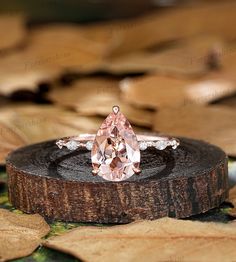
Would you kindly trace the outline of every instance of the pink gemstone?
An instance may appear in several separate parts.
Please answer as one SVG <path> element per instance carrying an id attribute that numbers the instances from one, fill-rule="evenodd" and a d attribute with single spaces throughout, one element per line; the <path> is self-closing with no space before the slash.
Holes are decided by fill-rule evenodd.
<path id="1" fill-rule="evenodd" d="M 98 175 L 107 180 L 112 181 L 121 181 L 126 179 L 132 176 L 139 167 L 140 163 L 140 154 L 139 145 L 135 134 L 130 124 L 124 115 L 120 112 L 111 112 L 107 117 L 102 124 L 97 133 L 93 146 L 91 154 L 92 160 L 93 169 Z"/>

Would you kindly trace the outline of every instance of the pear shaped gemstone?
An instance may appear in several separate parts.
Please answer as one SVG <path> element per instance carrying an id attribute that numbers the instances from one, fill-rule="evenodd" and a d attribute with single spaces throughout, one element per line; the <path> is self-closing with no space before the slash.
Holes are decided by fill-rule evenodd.
<path id="1" fill-rule="evenodd" d="M 124 115 L 120 112 L 118 106 L 117 108 L 113 108 L 113 112 L 109 114 L 102 124 L 97 133 L 94 142 L 91 154 L 92 163 L 93 169 L 93 173 L 100 176 L 105 179 L 111 181 L 121 181 L 126 179 L 130 177 L 139 170 L 140 160 L 140 154 L 139 145 L 135 134 L 130 124 Z"/>

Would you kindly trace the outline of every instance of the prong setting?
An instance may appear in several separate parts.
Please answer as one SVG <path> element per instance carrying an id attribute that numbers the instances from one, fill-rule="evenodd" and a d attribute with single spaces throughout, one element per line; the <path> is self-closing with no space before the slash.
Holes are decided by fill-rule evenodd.
<path id="1" fill-rule="evenodd" d="M 137 167 L 133 167 L 133 170 L 136 175 L 138 175 L 143 171 L 141 169 Z"/>
<path id="2" fill-rule="evenodd" d="M 93 169 L 92 172 L 93 176 L 96 176 L 99 172 L 99 170 L 97 169 Z"/>
<path id="3" fill-rule="evenodd" d="M 119 106 L 115 105 L 114 107 L 113 105 L 112 111 L 115 113 L 113 114 L 118 114 L 118 113 L 120 110 Z"/>

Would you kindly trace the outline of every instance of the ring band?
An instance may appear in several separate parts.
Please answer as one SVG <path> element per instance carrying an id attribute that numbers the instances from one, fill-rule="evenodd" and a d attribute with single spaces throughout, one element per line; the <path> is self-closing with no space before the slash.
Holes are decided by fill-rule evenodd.
<path id="1" fill-rule="evenodd" d="M 175 138 L 162 136 L 144 135 L 137 135 L 137 139 L 139 144 L 139 149 L 143 151 L 150 147 L 154 147 L 158 150 L 163 150 L 168 147 L 172 147 L 172 149 L 176 149 L 179 145 L 180 143 L 179 139 Z M 90 151 L 92 148 L 96 135 L 94 134 L 82 134 L 78 136 L 67 137 L 60 139 L 56 142 L 56 145 L 61 149 L 64 147 L 72 151 L 81 148 L 85 148 Z"/>

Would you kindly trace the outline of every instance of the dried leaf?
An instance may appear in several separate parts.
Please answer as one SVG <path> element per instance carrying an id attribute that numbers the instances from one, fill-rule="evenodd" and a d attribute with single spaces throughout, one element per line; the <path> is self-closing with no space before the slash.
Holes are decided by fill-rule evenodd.
<path id="1" fill-rule="evenodd" d="M 234 98 L 230 96 L 235 95 L 236 91 L 236 84 L 235 86 L 236 78 L 235 74 L 236 64 L 236 58 L 235 45 L 234 45 L 223 48 L 219 54 L 220 65 L 221 65 L 219 69 L 214 71 L 210 72 L 198 82 L 194 84 L 187 90 L 188 96 L 190 100 L 196 103 L 204 104 L 214 102 L 219 100 L 219 104 L 223 99 L 222 104 L 228 105 L 230 106 L 234 104 Z"/>
<path id="2" fill-rule="evenodd" d="M 235 72 L 236 64 L 235 60 L 236 58 L 236 47 L 234 42 L 223 48 L 221 55 L 221 60 L 223 68 L 223 70 L 220 70 L 224 73 L 230 72 L 232 75 L 233 77 L 233 72 Z"/>
<path id="3" fill-rule="evenodd" d="M 81 72 L 89 72 L 96 68 L 103 54 L 102 46 L 91 41 L 84 39 L 83 30 L 79 27 L 68 25 L 63 25 L 59 26 L 55 25 L 54 26 L 40 27 L 29 33 L 27 46 L 23 49 L 3 57 L 0 61 L 0 75 L 2 76 L 0 80 L 0 94 L 7 95 L 19 89 L 24 89 L 33 91 L 37 90 L 38 83 L 44 81 L 51 81 L 63 71 L 74 68 Z"/>
<path id="4" fill-rule="evenodd" d="M 16 214 L 6 210 L 0 208 L 0 261 L 5 261 L 29 255 L 39 246 L 42 241 L 41 238 L 45 236 L 50 230 L 50 228 L 41 216 L 37 215 L 30 215 Z"/>
<path id="5" fill-rule="evenodd" d="M 221 78 L 220 73 L 219 75 L 213 78 L 206 78 L 206 80 L 203 79 L 194 83 L 190 85 L 186 88 L 186 100 L 197 104 L 206 105 L 213 102 L 233 95 L 236 94 L 236 87 L 235 82 L 231 80 L 233 79 L 227 78 Z"/>
<path id="6" fill-rule="evenodd" d="M 22 42 L 26 34 L 24 23 L 25 22 L 23 16 L 17 15 L 1 15 L 0 18 L 0 40 L 1 38 L 0 45 L 0 50 L 8 49 L 13 47 L 16 46 Z M 7 28 L 7 33 L 6 31 Z"/>
<path id="7" fill-rule="evenodd" d="M 150 75 L 148 76 L 140 77 L 136 79 L 121 81 L 122 98 L 127 102 L 142 107 L 158 108 L 169 107 L 177 107 L 192 103 L 204 105 L 236 93 L 236 86 L 232 79 L 223 78 L 219 75 L 210 77 L 208 76 L 197 79 L 199 80 L 180 78 L 158 75 Z"/>
<path id="8" fill-rule="evenodd" d="M 113 79 L 97 77 L 95 78 L 84 78 L 77 81 L 72 86 L 64 88 L 57 88 L 53 90 L 48 94 L 48 98 L 57 103 L 61 105 L 73 108 L 77 111 L 87 114 L 95 113 L 99 112 L 97 107 L 107 105 L 111 108 L 113 104 L 113 101 L 118 101 L 120 92 L 118 85 L 119 81 Z M 87 109 L 92 107 L 92 112 Z"/>
<path id="9" fill-rule="evenodd" d="M 98 38 L 94 39 L 90 39 L 86 28 L 68 24 L 53 25 L 39 28 L 31 32 L 29 41 L 30 43 L 28 52 L 29 51 L 32 57 L 28 61 L 28 67 L 40 67 L 43 65 L 48 67 L 65 69 L 76 68 L 81 72 L 93 70 L 94 67 L 97 67 L 97 63 L 100 63 L 100 59 L 102 58 L 107 47 L 106 37 L 105 39 L 101 36 L 102 40 Z M 33 59 L 35 55 L 37 55 L 38 61 Z"/>
<path id="10" fill-rule="evenodd" d="M 133 107 L 124 103 L 120 100 L 120 96 L 119 81 L 117 80 L 106 78 L 97 77 L 95 78 L 84 78 L 74 83 L 74 85 L 70 87 L 64 88 L 57 88 L 53 90 L 48 94 L 48 98 L 55 102 L 59 105 L 75 109 L 80 115 L 95 116 L 97 115 L 106 117 L 111 111 L 112 106 L 116 105 L 120 106 L 122 111 L 131 122 L 138 125 L 150 127 L 152 123 L 153 113 L 146 110 Z"/>
<path id="11" fill-rule="evenodd" d="M 236 119 L 236 111 L 225 107 L 215 106 L 204 107 L 191 105 L 174 109 L 168 108 L 158 111 L 156 114 L 154 126 L 154 130 L 159 131 L 163 133 L 168 133 L 177 136 L 184 136 L 197 139 L 201 139 L 217 145 L 223 149 L 228 155 L 232 156 L 236 156 L 236 146 L 235 142 L 236 138 L 236 122 L 233 120 Z"/>
<path id="12" fill-rule="evenodd" d="M 0 112 L 0 158 L 0 162 L 4 163 L 6 155 L 11 151 L 21 146 L 28 144 L 71 135 L 76 135 L 80 133 L 95 132 L 100 125 L 101 121 L 99 118 L 77 116 L 79 115 L 54 106 L 31 106 L 16 106 L 9 109 L 2 109 Z"/>
<path id="13" fill-rule="evenodd" d="M 26 89 L 34 91 L 40 81 L 51 80 L 65 69 L 71 69 L 81 72 L 91 72 L 108 68 L 112 71 L 117 70 L 127 70 L 131 67 L 138 71 L 137 63 L 143 63 L 143 59 L 147 59 L 147 64 L 141 65 L 141 68 L 147 66 L 148 70 L 161 63 L 164 59 L 164 65 L 160 65 L 164 70 L 171 69 L 179 71 L 182 63 L 182 68 L 187 72 L 202 70 L 202 63 L 197 63 L 203 58 L 197 56 L 196 63 L 193 63 L 193 67 L 186 64 L 181 54 L 181 59 L 176 59 L 176 65 L 173 60 L 170 68 L 165 63 L 169 56 L 179 56 L 178 53 L 182 54 L 182 47 L 178 50 L 168 53 L 163 52 L 155 57 L 146 56 L 147 51 L 140 52 L 136 58 L 132 53 L 128 58 L 134 60 L 132 64 L 127 63 L 127 69 L 125 69 L 124 58 L 119 58 L 112 66 L 110 61 L 108 66 L 104 59 L 108 58 L 109 54 L 120 54 L 129 52 L 133 52 L 155 46 L 164 41 L 211 33 L 220 39 L 234 39 L 235 3 L 221 3 L 214 5 L 205 5 L 190 9 L 186 7 L 179 8 L 145 17 L 123 22 L 107 23 L 85 26 L 79 26 L 64 24 L 60 24 L 51 25 L 46 27 L 42 26 L 35 29 L 31 30 L 27 38 L 27 45 L 22 49 L 1 58 L 0 63 L 0 72 L 1 76 L 0 87 L 0 93 L 6 95 L 10 94 L 16 90 L 21 89 Z M 200 50 L 202 45 L 205 49 L 205 40 L 198 43 Z M 192 54 L 192 47 L 187 47 L 186 52 L 187 53 Z M 188 27 L 182 26 L 183 21 L 188 21 Z M 5 25 L 3 39 L 6 39 L 5 34 Z M 156 63 L 156 59 L 161 60 Z"/>
<path id="14" fill-rule="evenodd" d="M 13 52 L 9 52 L 8 54 L 1 57 L 0 62 L 0 95 L 7 95 L 12 93 L 17 90 L 22 89 L 30 90 L 35 91 L 37 88 L 37 84 L 41 81 L 45 81 L 54 77 L 52 69 L 42 67 L 29 68 L 27 62 L 31 57 L 31 60 L 38 62 L 42 61 L 38 53 L 34 53 L 32 58 L 32 53 L 29 49 L 21 47 L 21 49 L 17 49 Z M 3 48 L 9 48 L 13 46 L 18 44 L 22 40 L 26 33 L 25 31 L 24 20 L 22 16 L 11 16 L 8 15 L 0 17 L 0 37 L 2 34 L 0 46 L 0 50 Z M 6 27 L 8 31 L 6 34 Z"/>
<path id="15" fill-rule="evenodd" d="M 39 57 L 37 53 L 32 54 L 27 50 L 20 51 L 10 54 L 0 59 L 0 76 L 1 74 L 0 83 L 0 95 L 4 95 L 7 96 L 19 90 L 27 90 L 35 92 L 38 90 L 38 84 L 42 82 L 51 82 L 60 72 L 58 68 L 49 67 L 43 62 L 42 58 Z"/>
<path id="16" fill-rule="evenodd" d="M 166 73 L 174 75 L 200 75 L 205 73 L 210 68 L 209 64 L 215 53 L 215 60 L 220 59 L 220 54 L 224 48 L 226 49 L 225 45 L 219 38 L 210 36 L 202 36 L 200 37 L 195 37 L 188 40 L 178 42 L 164 48 L 153 50 L 145 50 L 137 52 L 133 52 L 125 55 L 108 59 L 105 61 L 102 67 L 104 71 L 115 73 L 134 73 L 156 71 L 159 73 Z M 217 56 L 217 51 L 219 54 L 219 59 Z M 211 61 L 216 63 L 221 61 Z"/>
<path id="17" fill-rule="evenodd" d="M 234 95 L 232 96 L 226 97 L 222 99 L 219 100 L 219 102 L 218 100 L 216 104 L 219 105 L 225 106 L 229 107 L 233 109 L 236 109 L 236 95 Z"/>
<path id="18" fill-rule="evenodd" d="M 236 256 L 235 243 L 236 245 L 236 228 L 235 223 L 227 224 L 207 223 L 179 220 L 168 218 L 151 221 L 142 221 L 120 226 L 115 226 L 107 228 L 103 227 L 81 227 L 73 230 L 63 235 L 50 238 L 44 244 L 45 246 L 71 254 L 84 261 L 102 262 L 111 261 L 111 257 L 113 262 L 120 261 L 156 261 L 154 262 L 163 261 L 199 261 L 212 261 L 213 257 L 215 262 L 228 261 L 232 261 L 232 258 Z"/>
<path id="19" fill-rule="evenodd" d="M 236 66 L 236 58 L 235 45 L 232 45 L 223 51 L 221 59 L 222 67 L 218 70 L 209 74 L 208 73 L 208 78 L 213 79 L 219 83 L 225 82 L 225 86 L 224 88 L 221 84 L 221 88 L 217 88 L 219 92 L 224 91 L 222 92 L 226 91 L 227 87 L 226 87 L 228 84 L 228 91 L 231 90 L 226 96 L 221 96 L 217 97 L 217 104 L 223 105 L 231 107 L 235 107 L 236 105 L 235 92 L 234 90 L 236 85 L 235 86 L 236 78 L 235 74 Z M 215 91 L 214 93 L 219 93 Z"/>
<path id="20" fill-rule="evenodd" d="M 194 81 L 183 79 L 179 79 L 166 76 L 154 75 L 140 77 L 135 80 L 134 79 L 130 80 L 129 79 L 125 80 L 121 83 L 122 97 L 126 102 L 139 106 L 143 107 L 154 108 L 154 109 L 163 107 L 178 106 L 185 104 L 186 102 L 185 90 L 187 85 L 189 85 Z"/>
<path id="21" fill-rule="evenodd" d="M 180 39 L 203 34 L 208 35 L 217 35 L 227 40 L 235 40 L 234 26 L 236 19 L 235 14 L 236 6 L 235 2 L 230 2 L 198 5 L 193 8 L 186 6 L 171 9 L 167 12 L 157 13 L 140 18 L 132 19 L 126 22 L 122 22 L 110 24 L 106 29 L 104 25 L 100 30 L 109 30 L 116 35 L 116 41 L 114 40 L 110 48 L 110 55 L 119 55 L 123 53 L 126 53 L 144 49 L 161 43 L 175 39 Z"/>
<path id="22" fill-rule="evenodd" d="M 4 163 L 5 162 L 5 158 L 9 152 L 10 152 L 13 150 L 26 144 L 25 139 L 16 131 L 15 130 L 7 121 L 4 121 L 0 120 L 0 139 L 1 137 L 0 146 L 0 163 Z"/>

